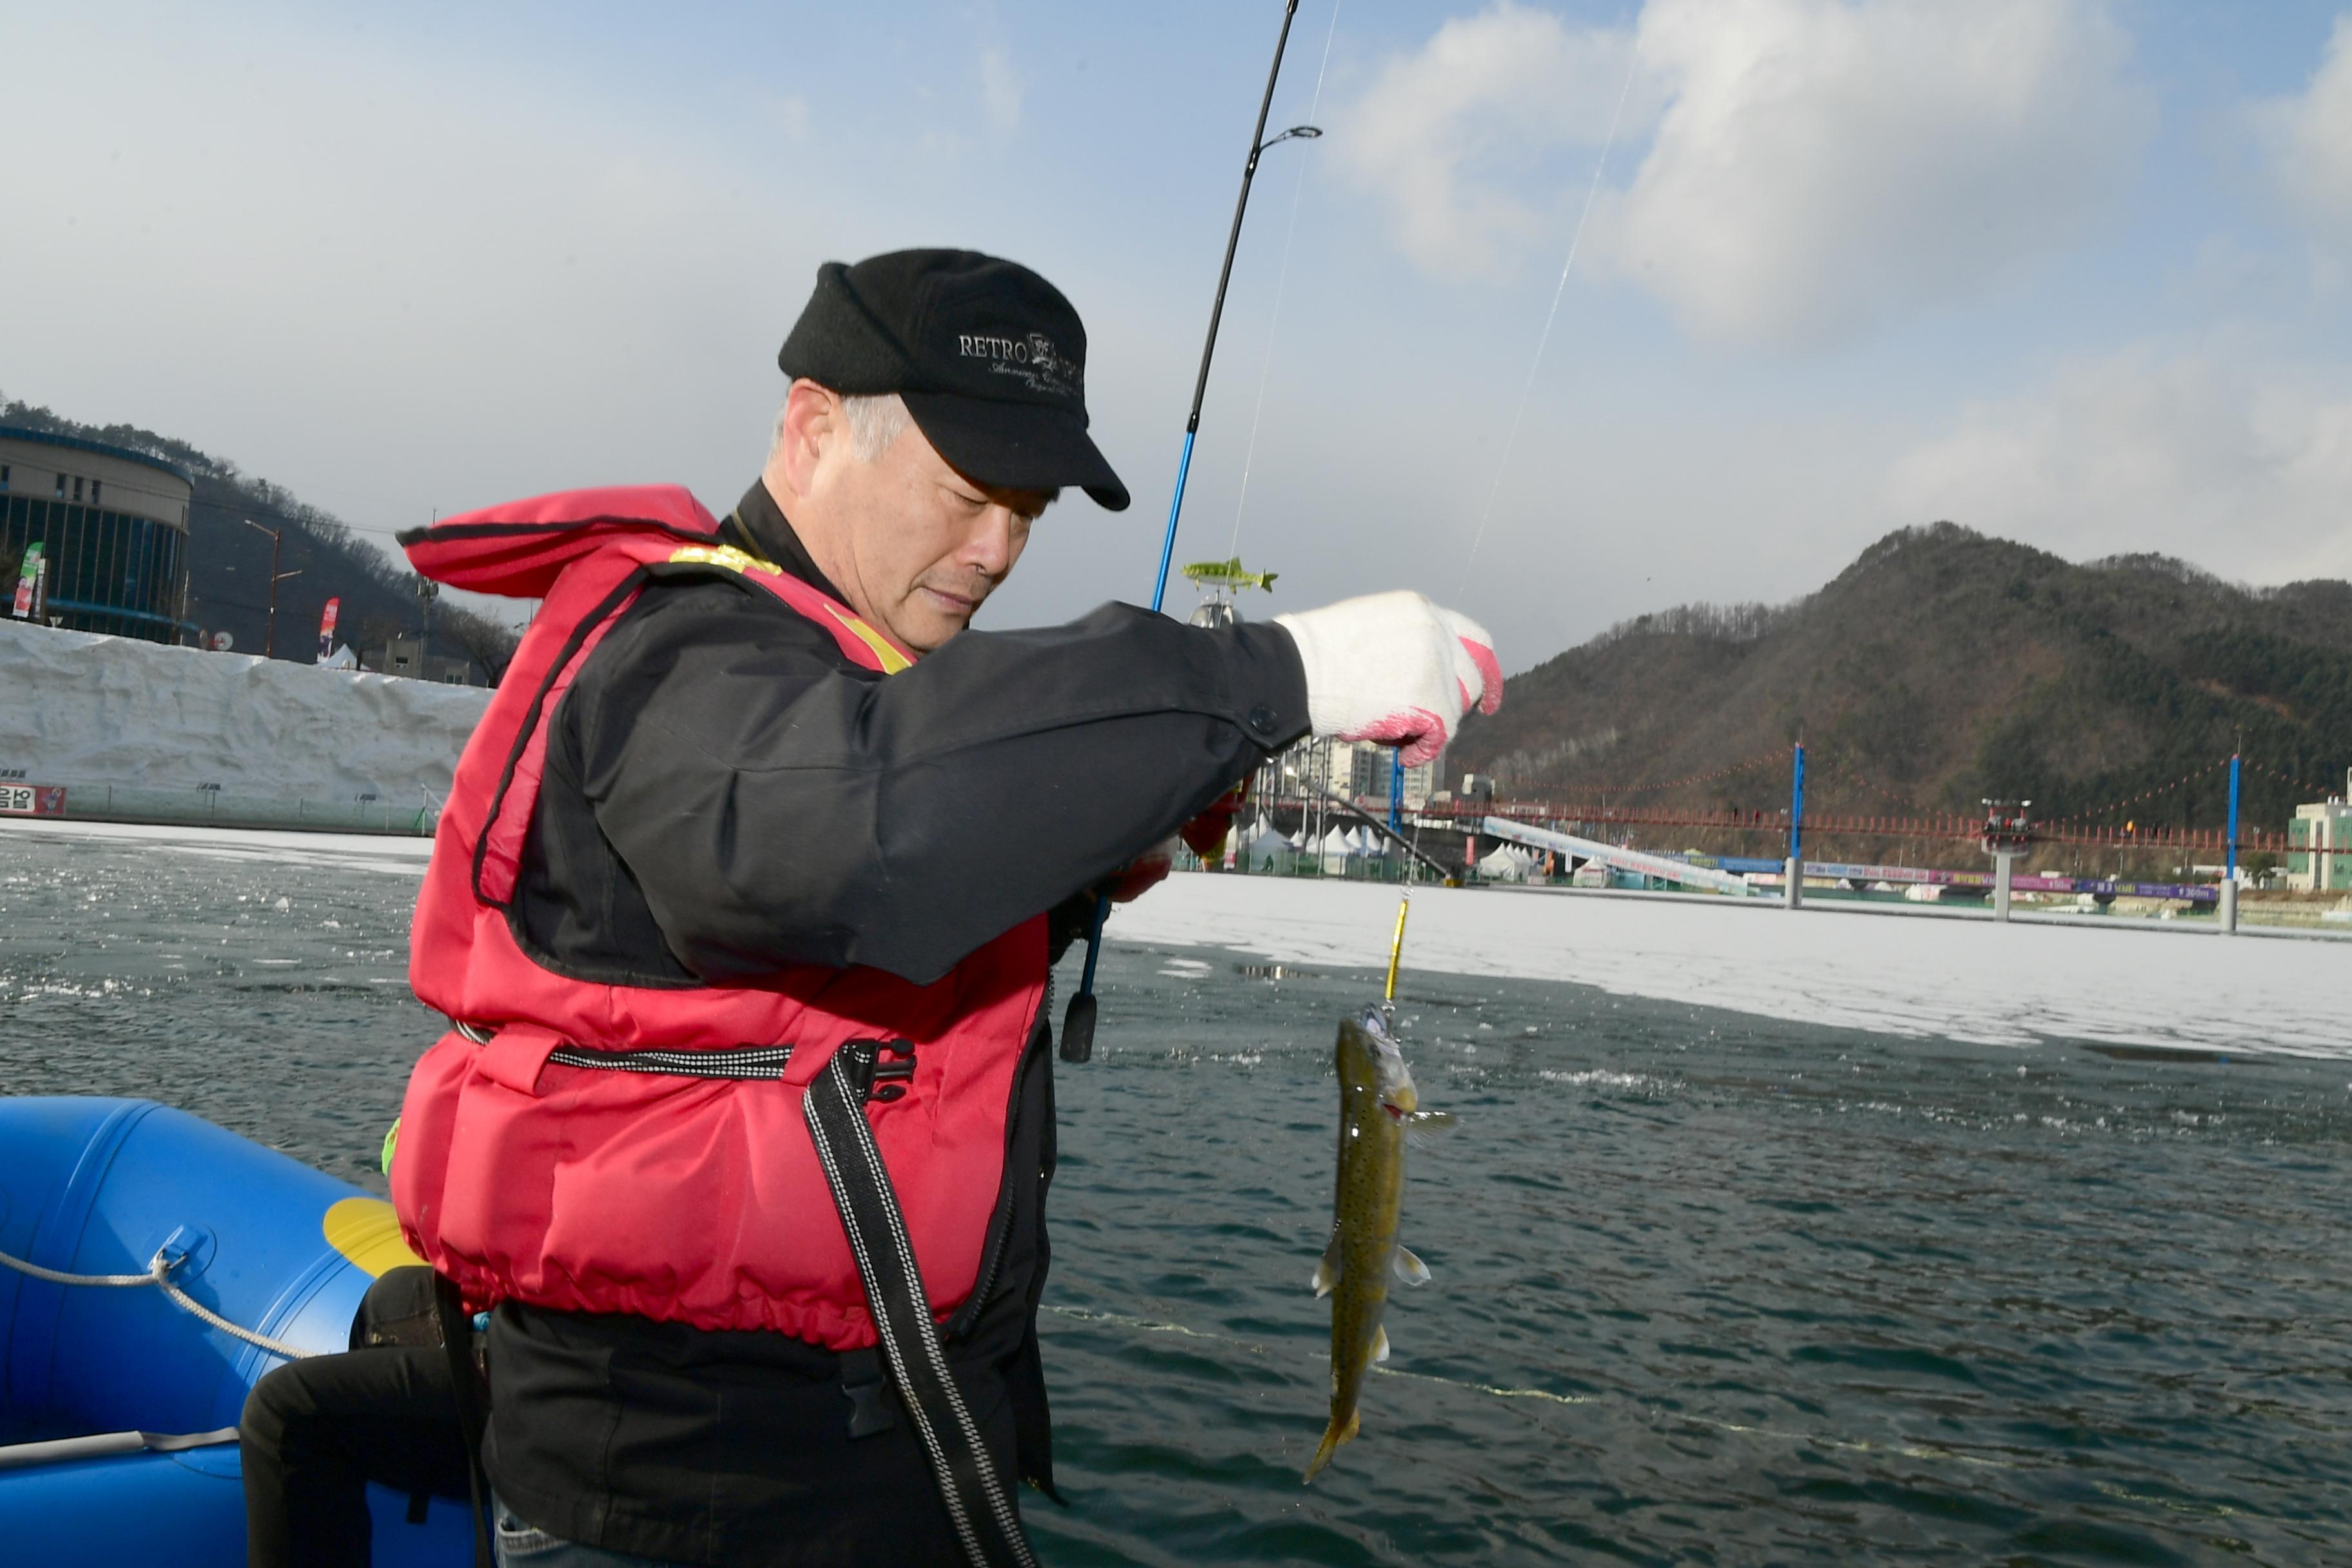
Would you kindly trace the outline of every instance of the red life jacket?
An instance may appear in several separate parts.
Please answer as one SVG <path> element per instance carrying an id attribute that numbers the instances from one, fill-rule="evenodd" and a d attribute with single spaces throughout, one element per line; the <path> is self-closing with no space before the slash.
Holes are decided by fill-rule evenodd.
<path id="1" fill-rule="evenodd" d="M 908 1041 L 915 1051 L 904 1096 L 871 1100 L 865 1110 L 898 1194 L 934 1314 L 945 1319 L 972 1294 L 994 1233 L 1016 1069 L 1041 1007 L 1047 969 L 1044 918 L 1030 920 L 973 952 L 940 981 L 922 986 L 871 968 L 792 967 L 752 983 L 672 989 L 591 984 L 554 973 L 518 942 L 513 897 L 541 781 L 549 727 L 579 668 L 652 577 L 730 574 L 825 628 L 855 663 L 890 674 L 912 658 L 814 586 L 723 543 L 716 521 L 682 489 L 658 487 L 567 492 L 452 518 L 403 542 L 418 571 L 452 587 L 544 600 L 462 757 L 443 810 L 413 930 L 411 979 L 418 998 L 460 1025 L 425 1053 L 406 1090 L 391 1186 L 404 1234 L 422 1257 L 456 1280 L 474 1308 L 509 1299 L 552 1309 L 628 1313 L 709 1329 L 765 1329 L 844 1351 L 877 1342 L 859 1276 L 803 1115 L 804 1088 L 848 1040 Z M 551 1063 L 554 1050 L 709 1052 L 790 1045 L 775 1080 L 718 1079 Z"/>

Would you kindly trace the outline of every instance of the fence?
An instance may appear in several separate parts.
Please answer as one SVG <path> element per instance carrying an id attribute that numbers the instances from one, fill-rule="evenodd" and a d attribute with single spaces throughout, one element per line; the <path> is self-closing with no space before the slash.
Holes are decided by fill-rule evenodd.
<path id="1" fill-rule="evenodd" d="M 64 788 L 62 810 L 40 814 L 71 820 L 430 837 L 438 820 L 436 805 L 412 806 L 378 801 L 234 796 L 208 790 L 168 790 L 117 785 L 76 785 Z"/>

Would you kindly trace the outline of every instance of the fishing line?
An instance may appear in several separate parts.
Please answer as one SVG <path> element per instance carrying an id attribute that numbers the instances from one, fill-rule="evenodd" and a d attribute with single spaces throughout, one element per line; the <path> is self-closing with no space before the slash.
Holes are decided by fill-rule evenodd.
<path id="1" fill-rule="evenodd" d="M 1518 402 L 1465 563 L 1458 597 L 1467 591 L 1475 559 L 1492 514 L 1507 465 L 1521 426 L 1536 376 L 1547 346 L 1587 220 L 1597 194 L 1639 60 L 1637 39 L 1630 55 L 1627 73 L 1572 236 L 1571 240 Z"/>
<path id="2" fill-rule="evenodd" d="M 1271 362 L 1286 283 L 1286 276 L 1307 161 L 1300 158 L 1294 184 L 1294 198 L 1284 246 L 1256 399 L 1236 504 L 1235 517 L 1228 551 L 1229 558 L 1236 557 L 1247 489 L 1270 374 Z M 1306 121 L 1314 123 L 1342 1 L 1336 0 L 1327 37 L 1327 41 Z"/>

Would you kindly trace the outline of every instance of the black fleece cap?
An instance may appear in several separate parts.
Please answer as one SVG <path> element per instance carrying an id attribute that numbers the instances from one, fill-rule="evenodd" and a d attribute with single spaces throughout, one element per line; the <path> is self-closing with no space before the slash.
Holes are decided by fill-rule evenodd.
<path id="1" fill-rule="evenodd" d="M 778 353 L 779 366 L 788 377 L 808 379 L 845 395 L 900 395 L 913 420 L 944 458 L 974 481 L 1025 490 L 1080 486 L 1106 510 L 1124 510 L 1130 495 L 1089 437 L 1083 392 L 1086 334 L 1078 315 L 1065 297 L 1038 274 L 1013 263 L 971 251 L 914 248 L 820 268 L 815 291 Z"/>

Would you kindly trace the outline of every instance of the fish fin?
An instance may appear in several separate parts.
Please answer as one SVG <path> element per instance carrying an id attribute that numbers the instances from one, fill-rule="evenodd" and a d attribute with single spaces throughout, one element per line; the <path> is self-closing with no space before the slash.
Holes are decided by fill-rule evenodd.
<path id="1" fill-rule="evenodd" d="M 1455 1118 L 1448 1112 L 1415 1110 L 1404 1118 L 1404 1134 L 1407 1144 L 1414 1149 L 1431 1146 L 1433 1133 L 1452 1129 L 1456 1125 Z"/>
<path id="2" fill-rule="evenodd" d="M 1392 1272 L 1401 1282 L 1410 1287 L 1416 1287 L 1430 1282 L 1431 1272 L 1425 1263 L 1409 1248 L 1400 1245 L 1395 1249 L 1392 1258 Z"/>
<path id="3" fill-rule="evenodd" d="M 1376 1329 L 1370 1359 L 1372 1363 L 1384 1363 L 1389 1360 L 1391 1352 L 1390 1342 L 1384 1326 Z M 1351 1431 L 1349 1435 L 1353 1436 L 1351 1420 Z"/>
<path id="4" fill-rule="evenodd" d="M 1358 1434 L 1360 1423 L 1360 1411 L 1351 1410 L 1345 1426 L 1341 1427 L 1335 1417 L 1328 1425 L 1317 1451 L 1305 1473 L 1304 1483 L 1311 1483 L 1316 1475 L 1326 1467 L 1339 1446 L 1354 1438 Z"/>
<path id="5" fill-rule="evenodd" d="M 1339 1280 L 1341 1273 L 1340 1233 L 1336 1224 L 1330 1240 L 1310 1279 L 1317 1298 L 1328 1295 Z"/>

